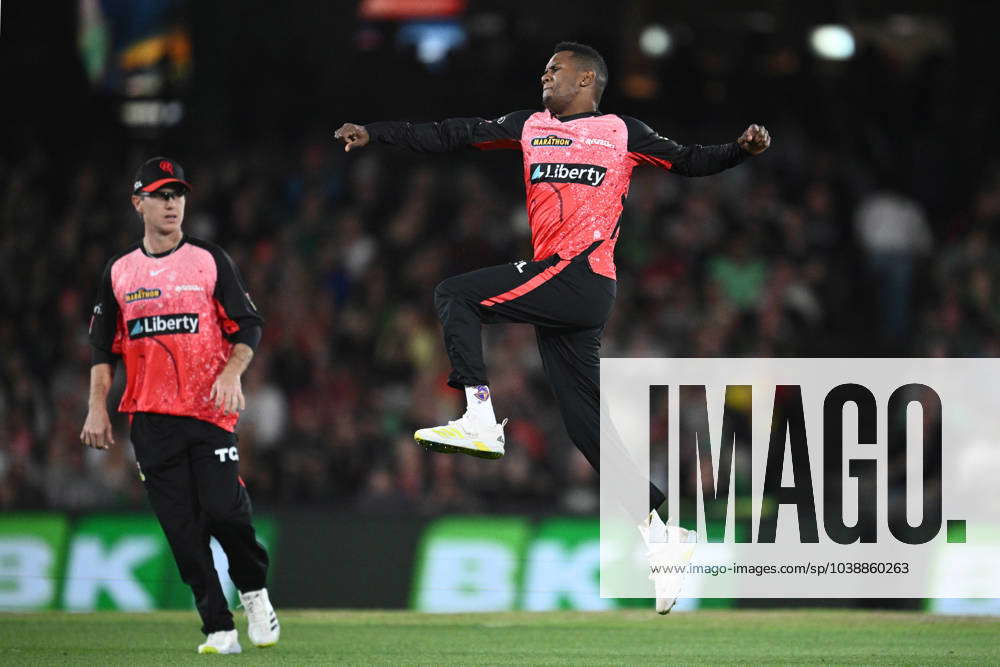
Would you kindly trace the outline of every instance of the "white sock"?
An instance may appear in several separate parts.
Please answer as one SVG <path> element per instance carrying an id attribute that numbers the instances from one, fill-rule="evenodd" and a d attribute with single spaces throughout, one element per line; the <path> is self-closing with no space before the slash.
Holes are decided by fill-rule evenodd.
<path id="1" fill-rule="evenodd" d="M 476 386 L 466 386 L 465 390 L 467 401 L 468 415 L 478 424 L 484 426 L 493 426 L 497 423 L 492 404 L 490 388 L 486 385 L 480 385 Z"/>

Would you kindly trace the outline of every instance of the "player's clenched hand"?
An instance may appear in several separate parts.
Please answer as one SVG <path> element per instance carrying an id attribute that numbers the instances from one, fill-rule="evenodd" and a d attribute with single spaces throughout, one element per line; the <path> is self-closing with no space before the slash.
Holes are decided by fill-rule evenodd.
<path id="1" fill-rule="evenodd" d="M 765 127 L 755 124 L 751 124 L 745 131 L 737 141 L 741 148 L 753 155 L 757 155 L 763 152 L 770 146 L 771 140 L 770 134 Z"/>
<path id="2" fill-rule="evenodd" d="M 223 370 L 213 384 L 210 393 L 209 399 L 214 401 L 215 407 L 223 409 L 224 414 L 235 413 L 245 408 L 245 400 L 242 392 L 240 375 Z"/>
<path id="3" fill-rule="evenodd" d="M 361 125 L 350 123 L 346 123 L 334 132 L 334 138 L 343 141 L 345 144 L 344 151 L 348 152 L 354 148 L 361 148 L 369 143 L 369 134 L 365 127 Z"/>
<path id="4" fill-rule="evenodd" d="M 91 409 L 88 412 L 85 423 L 80 435 L 81 442 L 87 446 L 97 449 L 108 449 L 109 444 L 114 444 L 112 428 L 109 416 L 106 409 L 102 410 L 95 410 Z"/>

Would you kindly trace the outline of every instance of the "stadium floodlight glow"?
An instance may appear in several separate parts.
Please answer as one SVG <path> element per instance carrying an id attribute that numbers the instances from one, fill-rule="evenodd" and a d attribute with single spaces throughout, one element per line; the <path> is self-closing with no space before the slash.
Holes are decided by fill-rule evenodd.
<path id="1" fill-rule="evenodd" d="M 817 27 L 811 32 L 810 39 L 811 47 L 819 57 L 831 60 L 848 60 L 855 54 L 855 42 L 854 37 L 850 29 L 842 25 L 822 25 Z"/>
<path id="2" fill-rule="evenodd" d="M 673 46 L 673 38 L 669 31 L 661 25 L 657 24 L 652 24 L 643 29 L 639 38 L 639 45 L 641 50 L 645 55 L 656 58 L 663 57 L 669 53 Z"/>
<path id="3" fill-rule="evenodd" d="M 397 35 L 397 41 L 399 45 L 414 47 L 416 58 L 430 69 L 435 69 L 444 64 L 449 52 L 465 43 L 466 39 L 464 28 L 454 22 L 446 21 L 437 21 L 419 22 L 415 21 L 401 27 Z"/>

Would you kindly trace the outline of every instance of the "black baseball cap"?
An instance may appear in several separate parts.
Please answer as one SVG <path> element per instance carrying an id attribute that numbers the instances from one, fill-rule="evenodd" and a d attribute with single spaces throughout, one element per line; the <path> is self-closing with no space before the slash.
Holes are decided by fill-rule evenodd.
<path id="1" fill-rule="evenodd" d="M 138 194 L 142 192 L 152 192 L 168 184 L 177 183 L 189 190 L 193 189 L 185 177 L 184 171 L 180 164 L 170 158 L 162 157 L 155 157 L 146 161 L 137 171 L 133 185 L 133 194 Z"/>

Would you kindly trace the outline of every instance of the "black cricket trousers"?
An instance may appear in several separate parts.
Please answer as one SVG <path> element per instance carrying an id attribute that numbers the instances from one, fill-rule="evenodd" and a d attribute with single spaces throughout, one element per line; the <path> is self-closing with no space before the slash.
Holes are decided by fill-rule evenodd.
<path id="1" fill-rule="evenodd" d="M 434 293 L 435 305 L 442 325 L 446 350 L 453 368 L 447 384 L 458 389 L 489 383 L 482 348 L 482 324 L 525 323 L 534 325 L 544 372 L 553 391 L 570 439 L 595 469 L 600 470 L 600 398 L 599 379 L 601 337 L 616 296 L 616 281 L 591 271 L 587 257 L 601 242 L 596 242 L 586 251 L 568 260 L 555 255 L 539 261 L 522 261 L 481 269 L 446 279 L 437 286 Z M 650 483 L 650 507 L 655 510 L 665 498 L 661 491 Z"/>
<path id="2" fill-rule="evenodd" d="M 269 560 L 265 549 L 257 541 L 251 521 L 251 505 L 249 496 L 238 474 L 238 453 L 236 435 L 211 423 L 188 417 L 149 413 L 135 413 L 131 426 L 131 439 L 150 502 L 169 543 L 183 581 L 191 587 L 205 634 L 234 628 L 234 622 L 214 566 L 210 545 L 210 535 L 215 537 L 228 557 L 230 577 L 239 590 L 245 592 L 265 588 Z"/>

